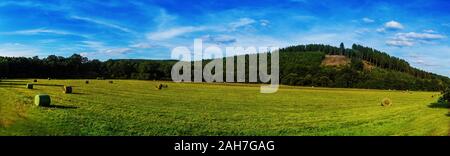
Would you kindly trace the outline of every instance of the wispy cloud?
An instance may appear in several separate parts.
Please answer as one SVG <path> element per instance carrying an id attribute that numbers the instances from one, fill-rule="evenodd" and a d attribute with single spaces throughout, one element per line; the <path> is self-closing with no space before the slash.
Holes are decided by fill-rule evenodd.
<path id="1" fill-rule="evenodd" d="M 263 27 L 268 26 L 269 26 L 270 22 L 271 21 L 267 20 L 264 19 L 259 21 L 261 26 L 265 26 Z"/>
<path id="2" fill-rule="evenodd" d="M 93 56 L 104 55 L 108 56 L 117 55 L 125 55 L 133 52 L 133 49 L 128 47 L 121 47 L 109 46 L 105 45 L 105 43 L 97 41 L 81 41 L 82 45 L 80 46 L 84 47 L 89 48 L 84 51 L 86 52 L 82 52 L 81 55 L 86 56 Z"/>
<path id="3" fill-rule="evenodd" d="M 229 26 L 230 24 L 230 29 L 233 31 L 237 30 L 239 28 L 248 26 L 255 23 L 256 21 L 254 19 L 248 18 L 240 18 L 238 21 L 230 23 Z"/>
<path id="4" fill-rule="evenodd" d="M 414 44 L 414 42 L 412 41 L 402 39 L 398 38 L 396 38 L 386 41 L 386 44 L 390 46 L 401 47 L 409 46 L 413 46 Z"/>
<path id="5" fill-rule="evenodd" d="M 111 28 L 125 32 L 130 33 L 134 32 L 133 31 L 127 28 L 114 24 L 101 20 L 85 17 L 75 16 L 71 16 L 70 18 L 83 21 L 96 24 L 107 27 Z"/>
<path id="6" fill-rule="evenodd" d="M 446 38 L 446 36 L 440 34 L 428 33 L 422 33 L 410 32 L 408 33 L 398 33 L 391 39 L 386 42 L 387 45 L 392 46 L 396 46 L 400 47 L 407 46 L 412 46 L 416 44 L 417 42 L 424 43 L 425 43 Z"/>
<path id="7" fill-rule="evenodd" d="M 424 32 L 429 33 L 435 33 L 437 32 L 431 29 L 427 29 L 425 30 L 424 31 Z"/>
<path id="8" fill-rule="evenodd" d="M 1 2 L 0 3 L 0 7 L 9 6 L 18 6 L 33 7 L 38 7 L 43 5 L 39 3 L 36 3 L 28 1 L 3 1 Z"/>
<path id="9" fill-rule="evenodd" d="M 235 43 L 237 42 L 237 39 L 228 35 L 204 35 L 206 36 L 202 36 L 201 39 L 203 39 L 204 42 L 210 42 L 212 43 L 225 45 Z"/>
<path id="10" fill-rule="evenodd" d="M 362 20 L 363 22 L 368 23 L 373 23 L 376 21 L 367 17 L 364 17 Z"/>
<path id="11" fill-rule="evenodd" d="M 133 48 L 144 49 L 149 49 L 155 47 L 155 46 L 149 43 L 146 43 L 142 42 L 140 43 L 136 43 L 129 46 Z"/>
<path id="12" fill-rule="evenodd" d="M 441 65 L 438 64 L 432 62 L 434 61 L 430 61 L 434 59 L 432 58 L 430 58 L 425 56 L 414 54 L 412 54 L 408 56 L 409 58 L 408 60 L 413 63 L 418 65 L 430 67 L 437 67 Z"/>
<path id="13" fill-rule="evenodd" d="M 3 43 L 5 44 L 0 44 L 0 56 L 5 56 L 16 57 L 21 56 L 30 57 L 35 56 L 40 54 L 40 50 L 29 46 L 18 43 Z"/>
<path id="14" fill-rule="evenodd" d="M 21 30 L 10 32 L 3 32 L 0 34 L 9 35 L 29 35 L 46 34 L 64 35 L 68 35 L 81 36 L 86 37 L 85 35 L 81 35 L 76 33 L 60 30 L 47 29 L 43 28 L 39 28 L 37 29 Z"/>
<path id="15" fill-rule="evenodd" d="M 184 27 L 179 27 L 173 28 L 166 30 L 149 33 L 147 34 L 147 38 L 150 40 L 165 40 L 169 39 L 186 34 L 194 32 L 201 31 L 207 29 L 204 27 L 199 27 L 188 26 Z"/>
<path id="16" fill-rule="evenodd" d="M 420 40 L 433 40 L 442 39 L 446 38 L 446 36 L 438 34 L 424 33 L 408 32 L 410 33 L 397 33 L 396 36 L 397 38 L 401 38 L 415 40 L 415 39 Z"/>

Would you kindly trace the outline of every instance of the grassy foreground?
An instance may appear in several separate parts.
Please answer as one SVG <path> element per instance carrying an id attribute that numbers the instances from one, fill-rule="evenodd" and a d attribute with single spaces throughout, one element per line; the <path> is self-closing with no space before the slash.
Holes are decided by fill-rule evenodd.
<path id="1" fill-rule="evenodd" d="M 280 135 L 284 136 L 301 135 L 315 136 L 322 135 L 429 135 L 448 135 L 450 120 L 446 106 L 433 103 L 438 100 L 437 92 L 415 92 L 372 90 L 293 87 L 283 86 L 276 94 L 259 94 L 259 85 L 223 84 L 202 84 L 149 81 L 116 80 L 111 84 L 106 80 L 90 80 L 90 84 L 85 84 L 85 80 L 38 80 L 33 90 L 26 89 L 24 85 L 32 80 L 3 80 L 0 84 L 0 135 L 106 135 L 148 135 L 152 136 L 181 135 Z M 49 108 L 33 106 L 34 95 L 45 92 L 51 96 L 53 106 Z M 75 94 L 63 94 L 61 85 L 73 85 Z M 386 97 L 392 99 L 393 105 L 389 107 L 380 106 L 382 99 Z M 156 90 L 155 86 L 161 83 L 168 84 L 168 89 Z"/>

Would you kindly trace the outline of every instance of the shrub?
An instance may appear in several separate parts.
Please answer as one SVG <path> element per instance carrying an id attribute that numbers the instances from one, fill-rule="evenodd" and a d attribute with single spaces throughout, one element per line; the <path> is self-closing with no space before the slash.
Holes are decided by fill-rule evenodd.
<path id="1" fill-rule="evenodd" d="M 381 106 L 391 106 L 392 105 L 392 101 L 388 98 L 384 98 L 381 103 Z"/>
<path id="2" fill-rule="evenodd" d="M 156 89 L 160 90 L 164 87 L 162 86 L 164 85 L 160 84 L 156 86 Z"/>
<path id="3" fill-rule="evenodd" d="M 156 89 L 160 90 L 164 88 L 168 88 L 168 85 L 166 84 L 160 84 L 156 86 Z"/>
<path id="4" fill-rule="evenodd" d="M 33 89 L 33 84 L 26 84 L 26 88 L 29 89 Z"/>
<path id="5" fill-rule="evenodd" d="M 72 92 L 73 91 L 71 86 L 64 86 L 63 90 L 65 91 L 62 91 L 66 94 L 71 94 Z"/>
<path id="6" fill-rule="evenodd" d="M 441 96 L 442 100 L 446 101 L 450 101 L 450 88 L 448 88 L 442 92 L 442 98 Z"/>
<path id="7" fill-rule="evenodd" d="M 43 94 L 39 94 L 41 95 L 36 95 L 35 98 L 35 105 L 39 106 L 43 106 L 47 107 L 50 106 L 51 103 L 51 99 L 49 95 Z"/>

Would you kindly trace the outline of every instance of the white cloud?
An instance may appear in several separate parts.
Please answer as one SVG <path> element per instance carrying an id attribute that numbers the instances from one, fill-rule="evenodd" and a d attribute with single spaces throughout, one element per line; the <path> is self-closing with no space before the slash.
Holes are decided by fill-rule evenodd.
<path id="1" fill-rule="evenodd" d="M 366 23 L 371 23 L 375 22 L 375 20 L 365 17 L 361 20 Z"/>
<path id="2" fill-rule="evenodd" d="M 408 56 L 409 58 L 408 57 L 408 62 L 413 62 L 411 63 L 417 64 L 422 66 L 433 67 L 433 66 L 436 67 L 441 66 L 438 64 L 432 62 L 437 62 L 433 60 L 435 60 L 435 59 L 431 57 L 431 58 L 426 56 L 414 54 L 412 54 Z"/>
<path id="3" fill-rule="evenodd" d="M 248 26 L 255 23 L 256 21 L 254 19 L 248 18 L 242 18 L 238 20 L 238 21 L 230 23 L 229 25 L 231 30 L 235 31 L 236 30 L 239 28 Z"/>
<path id="4" fill-rule="evenodd" d="M 180 27 L 169 29 L 164 31 L 160 31 L 147 34 L 147 38 L 151 40 L 165 40 L 169 39 L 185 34 L 200 31 L 207 29 L 204 27 L 196 27 L 188 26 L 186 27 Z"/>
<path id="5" fill-rule="evenodd" d="M 105 48 L 104 44 L 103 42 L 91 41 L 80 41 L 84 44 L 82 46 L 91 48 L 96 49 L 100 49 Z"/>
<path id="6" fill-rule="evenodd" d="M 110 49 L 107 49 L 103 51 L 102 52 L 102 53 L 107 54 L 116 54 L 114 55 L 121 54 L 126 54 L 133 51 L 131 50 L 133 49 L 127 48 L 114 48 Z"/>
<path id="7" fill-rule="evenodd" d="M 134 32 L 129 29 L 121 26 L 120 26 L 107 22 L 101 20 L 84 17 L 76 16 L 71 16 L 72 19 L 81 20 L 83 21 L 92 23 L 104 26 L 115 29 L 125 32 L 130 33 Z"/>
<path id="8" fill-rule="evenodd" d="M 427 29 L 425 30 L 424 31 L 424 32 L 429 33 L 437 33 L 433 30 L 431 29 Z"/>
<path id="9" fill-rule="evenodd" d="M 162 9 L 159 12 L 159 14 L 154 20 L 155 23 L 158 23 L 158 29 L 164 29 L 168 25 L 174 21 L 176 21 L 176 20 L 178 17 L 174 15 L 168 14 L 166 10 Z"/>
<path id="10" fill-rule="evenodd" d="M 376 32 L 382 33 L 386 32 L 386 29 L 384 28 L 379 28 L 375 30 L 378 31 Z"/>
<path id="11" fill-rule="evenodd" d="M 402 47 L 409 46 L 413 46 L 414 44 L 414 42 L 406 40 L 396 39 L 392 39 L 387 41 L 386 40 L 386 44 L 390 46 Z"/>
<path id="12" fill-rule="evenodd" d="M 270 23 L 270 21 L 268 20 L 260 20 L 260 25 L 263 26 L 268 26 Z"/>
<path id="13" fill-rule="evenodd" d="M 443 39 L 447 37 L 439 34 L 425 33 L 408 32 L 410 33 L 397 33 L 396 36 L 398 38 L 410 39 L 415 40 L 415 39 L 420 40 L 434 40 Z"/>
<path id="14" fill-rule="evenodd" d="M 404 26 L 400 23 L 396 21 L 390 21 L 386 23 L 385 23 L 384 27 L 386 28 L 384 29 L 391 30 L 399 30 L 404 29 Z"/>
<path id="15" fill-rule="evenodd" d="M 360 28 L 362 29 L 358 29 L 354 31 L 356 34 L 363 35 L 370 32 L 371 31 L 367 28 Z"/>
<path id="16" fill-rule="evenodd" d="M 381 28 L 376 29 L 377 32 L 381 33 L 385 33 L 387 31 L 395 31 L 404 29 L 404 26 L 400 23 L 396 21 L 390 21 L 386 23 L 385 23 L 383 27 Z"/>
<path id="17" fill-rule="evenodd" d="M 411 32 L 407 33 L 398 33 L 392 38 L 386 42 L 387 45 L 392 46 L 402 47 L 407 46 L 412 46 L 416 44 L 417 42 L 422 43 L 432 43 L 432 41 L 438 40 L 446 38 L 446 36 L 438 34 L 426 33 L 422 33 Z"/>
<path id="18" fill-rule="evenodd" d="M 149 43 L 145 43 L 141 42 L 143 43 L 138 43 L 130 45 L 130 47 L 134 48 L 145 49 L 149 49 L 153 47 L 155 47 Z"/>
<path id="19" fill-rule="evenodd" d="M 88 57 L 95 56 L 102 56 L 102 57 L 106 55 L 108 56 L 121 55 L 125 55 L 133 52 L 133 49 L 128 47 L 114 47 L 106 46 L 103 42 L 93 41 L 81 41 L 82 45 L 80 46 L 85 47 L 87 48 L 84 53 L 83 51 L 80 55 Z"/>

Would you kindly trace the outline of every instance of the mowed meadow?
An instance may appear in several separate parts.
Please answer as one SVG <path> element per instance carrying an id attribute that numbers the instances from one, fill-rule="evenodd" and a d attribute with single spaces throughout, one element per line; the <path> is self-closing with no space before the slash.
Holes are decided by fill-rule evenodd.
<path id="1" fill-rule="evenodd" d="M 340 89 L 282 86 L 276 94 L 259 94 L 259 85 L 235 84 L 177 83 L 170 82 L 126 80 L 113 80 L 112 84 L 107 80 L 89 80 L 90 84 L 85 84 L 85 80 L 45 80 L 39 79 L 32 90 L 26 89 L 25 84 L 33 81 L 29 80 L 3 80 L 0 84 L 0 135 L 14 135 L 25 136 L 31 135 L 108 136 L 171 136 L 204 135 L 221 136 L 225 135 L 260 136 L 272 135 L 277 136 L 357 136 L 426 135 L 448 135 L 450 122 L 446 106 L 435 103 L 438 99 L 439 92 L 417 92 L 355 89 Z M 52 97 L 52 107 L 38 107 L 33 104 L 34 96 L 40 93 L 46 93 Z M 63 94 L 62 85 L 72 85 L 74 94 Z M 392 105 L 388 107 L 381 106 L 381 101 L 385 98 L 391 99 Z M 169 87 L 158 91 L 155 86 L 162 83 Z"/>

